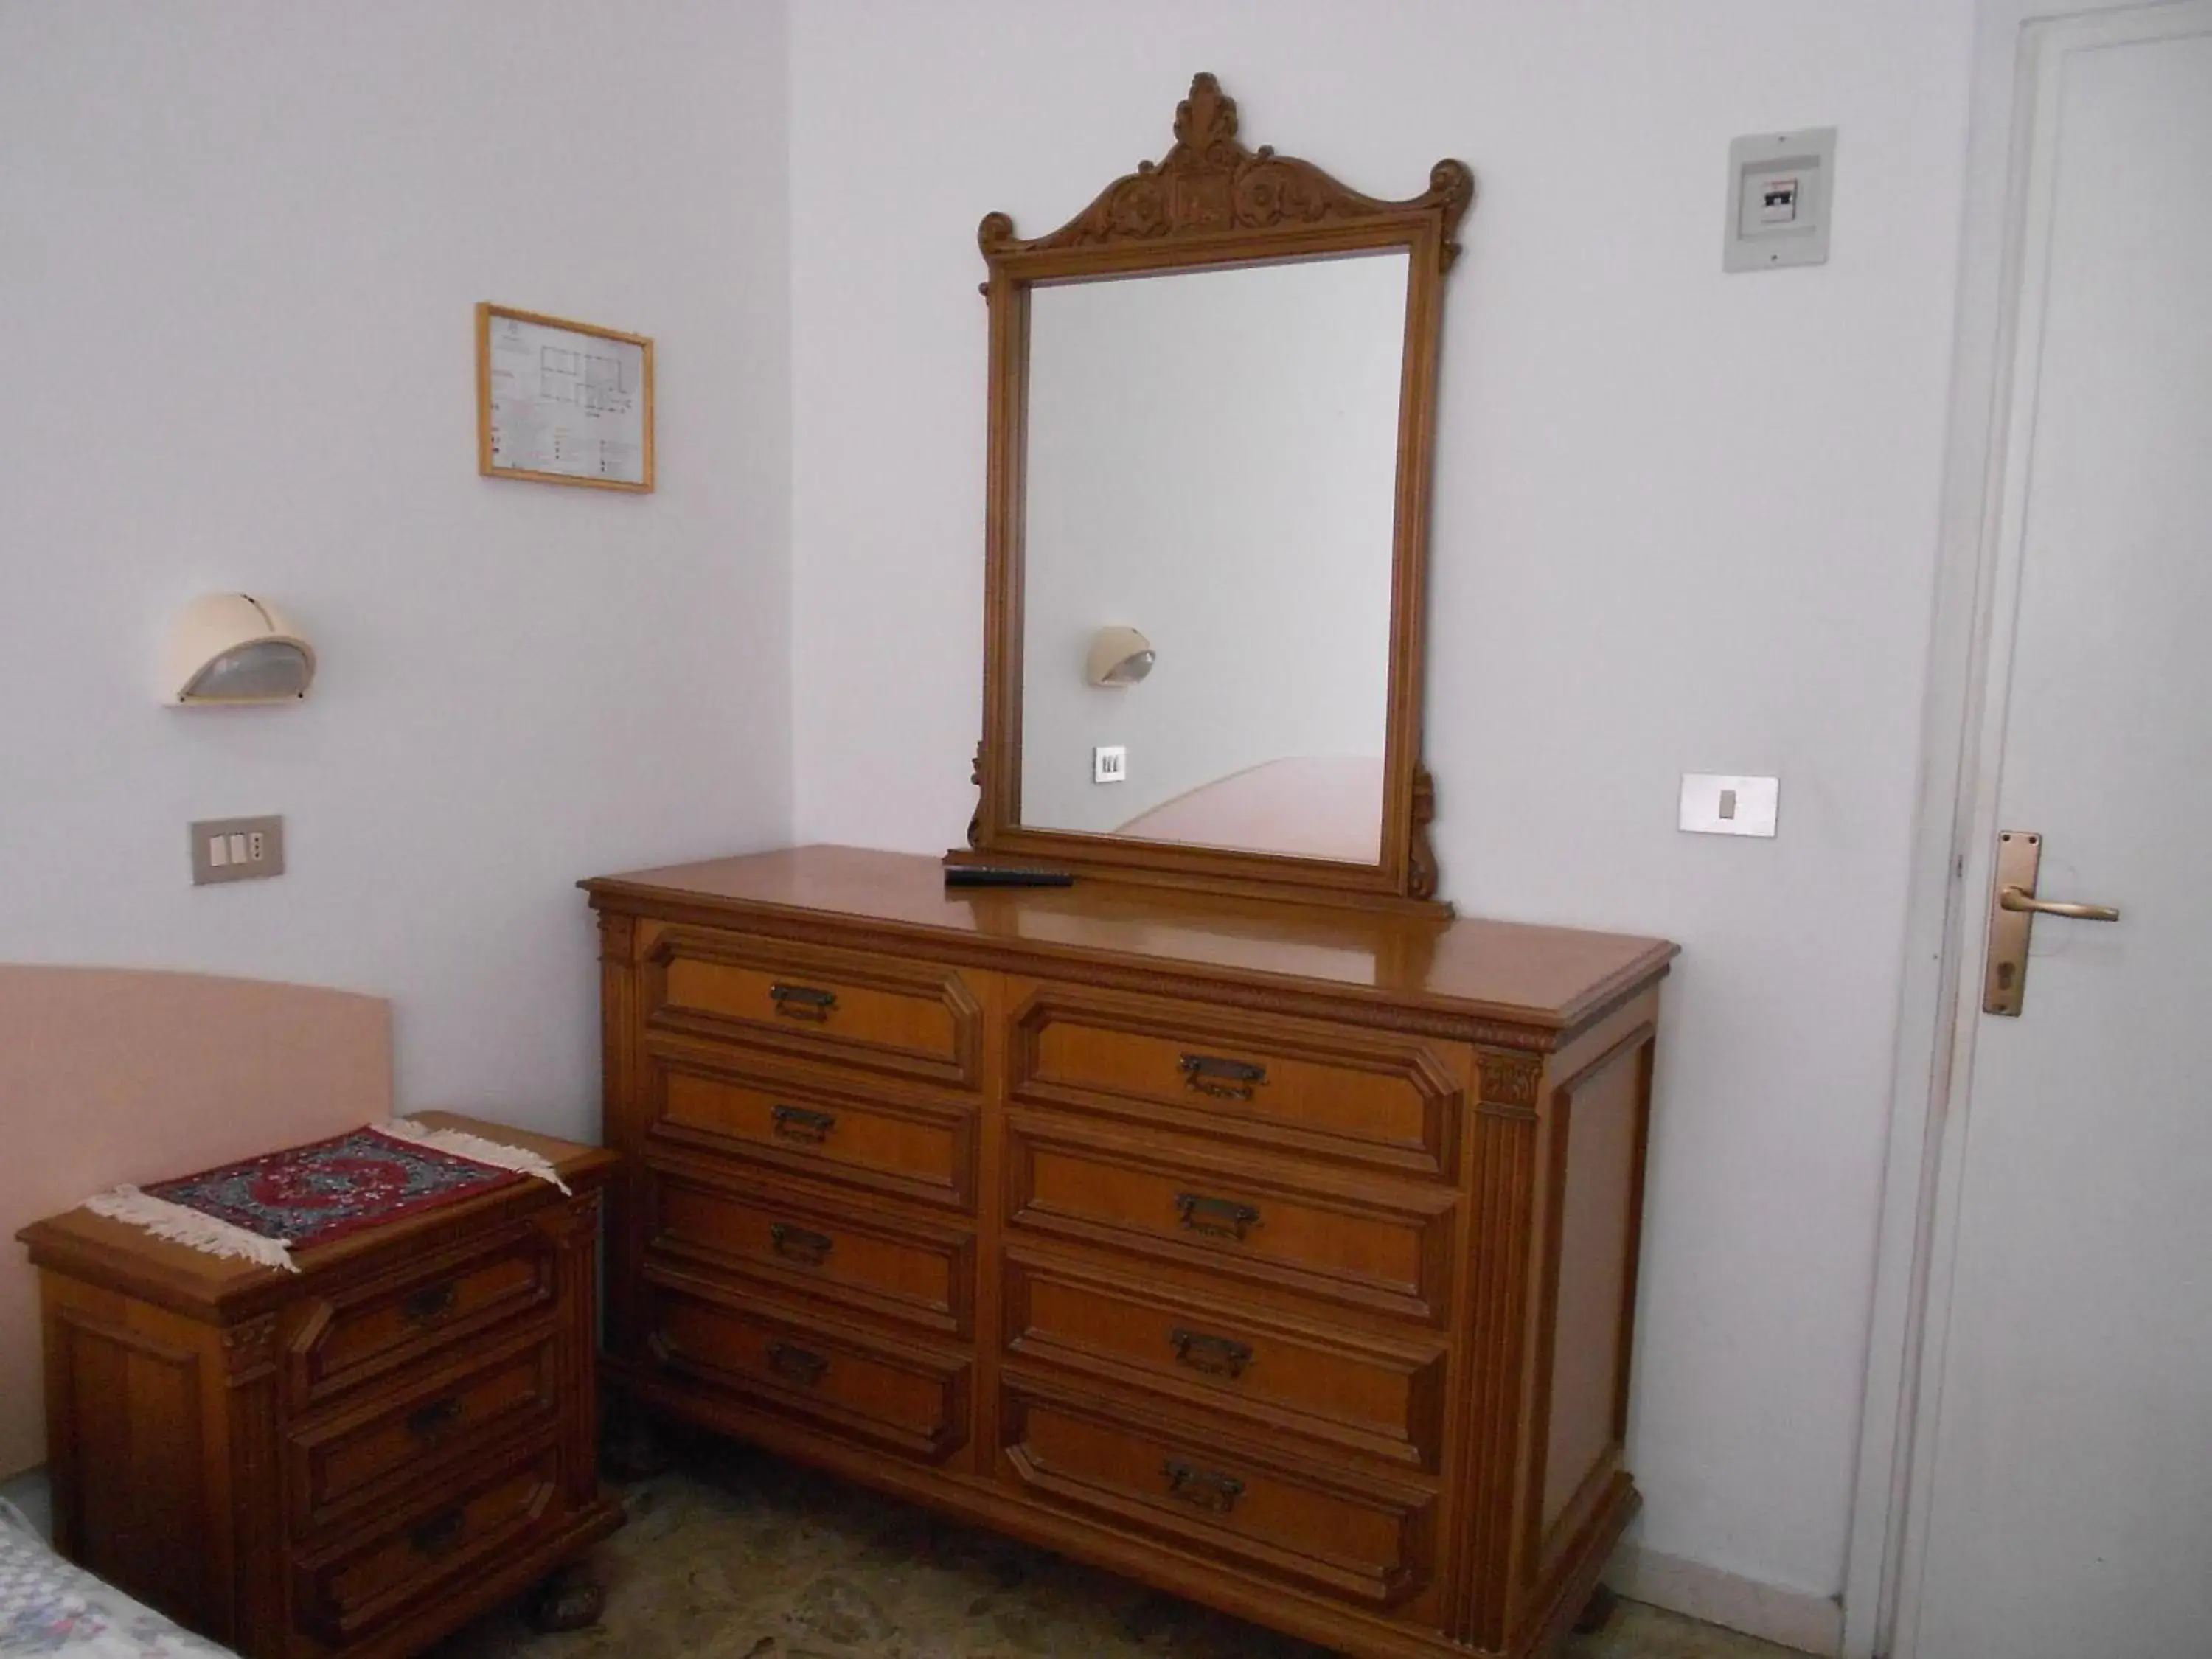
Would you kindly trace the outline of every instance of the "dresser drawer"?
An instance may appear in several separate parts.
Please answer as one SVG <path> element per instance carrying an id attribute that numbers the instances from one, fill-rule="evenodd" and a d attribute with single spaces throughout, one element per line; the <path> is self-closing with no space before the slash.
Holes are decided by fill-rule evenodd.
<path id="1" fill-rule="evenodd" d="M 649 1167 L 646 1177 L 647 1273 L 658 1275 L 705 1272 L 743 1275 L 803 1299 L 816 1299 L 953 1335 L 967 1335 L 973 1317 L 974 1237 L 963 1230 L 892 1223 L 867 1210 L 769 1184 L 752 1184 L 742 1192 L 712 1184 L 678 1169 Z"/>
<path id="2" fill-rule="evenodd" d="M 961 1210 L 972 1208 L 975 1114 L 969 1106 L 858 1093 L 749 1075 L 693 1058 L 655 1053 L 648 1059 L 653 1138 L 664 1143 L 736 1156 L 793 1175 L 848 1183 Z"/>
<path id="3" fill-rule="evenodd" d="M 1066 1120 L 1017 1113 L 1007 1117 L 1007 1167 L 1012 1224 L 1036 1235 L 1152 1255 L 1428 1323 L 1441 1323 L 1447 1311 L 1455 1194 L 1443 1188 L 1352 1182 L 1290 1161 L 1235 1156 L 1158 1136 L 1139 1139 L 1085 1128 Z"/>
<path id="4" fill-rule="evenodd" d="M 659 929 L 641 956 L 647 1027 L 725 1038 L 794 1056 L 865 1067 L 968 1089 L 976 1086 L 981 1036 L 981 1006 L 955 969 L 924 962 L 672 925 Z"/>
<path id="5" fill-rule="evenodd" d="M 1091 1514 L 1160 1538 L 1172 1546 L 1228 1559 L 1247 1570 L 1375 1607 L 1397 1605 L 1419 1591 L 1432 1577 L 1434 1492 L 1420 1485 L 1290 1462 L 1268 1450 L 1192 1425 L 1130 1420 L 1115 1413 L 1008 1384 L 1000 1413 L 1007 1475 L 1033 1501 Z"/>
<path id="6" fill-rule="evenodd" d="M 539 1533 L 550 1531 L 564 1518 L 558 1498 L 563 1483 L 561 1449 L 549 1444 L 503 1461 L 447 1499 L 409 1515 L 404 1522 L 326 1551 L 295 1559 L 293 1603 L 295 1621 L 302 1631 L 326 1643 L 351 1642 L 416 1607 L 446 1585 L 523 1548 Z"/>
<path id="7" fill-rule="evenodd" d="M 289 1372 L 295 1407 L 321 1401 L 397 1366 L 424 1361 L 495 1326 L 552 1307 L 558 1291 L 556 1246 L 539 1228 L 526 1225 L 476 1242 L 466 1252 L 449 1251 L 433 1261 L 362 1282 L 310 1303 L 306 1321 L 289 1346 Z"/>
<path id="8" fill-rule="evenodd" d="M 542 1432 L 556 1425 L 560 1412 L 555 1332 L 549 1328 L 503 1346 L 469 1365 L 435 1370 L 410 1386 L 378 1390 L 380 1398 L 345 1410 L 319 1413 L 287 1436 L 285 1478 L 295 1526 L 303 1530 L 324 1529 L 363 1503 L 405 1487 L 498 1440 Z"/>
<path id="9" fill-rule="evenodd" d="M 1017 1358 L 1049 1364 L 1127 1388 L 1164 1391 L 1191 1405 L 1237 1415 L 1269 1434 L 1291 1434 L 1433 1473 L 1437 1466 L 1447 1354 L 1442 1346 L 1384 1343 L 1370 1336 L 1208 1297 L 1182 1295 L 1099 1262 L 1075 1262 L 1010 1251 L 1002 1274 L 1007 1352 Z"/>
<path id="10" fill-rule="evenodd" d="M 1261 1016 L 1174 1001 L 1047 984 L 1034 989 L 1012 1016 L 1008 1087 L 1013 1100 L 1105 1110 L 1435 1178 L 1456 1178 L 1458 1139 L 1466 1091 L 1446 1052 L 1414 1038 L 1309 1020 Z"/>
<path id="11" fill-rule="evenodd" d="M 774 1411 L 806 1419 L 844 1435 L 925 1462 L 939 1462 L 967 1443 L 972 1366 L 967 1358 L 873 1337 L 790 1311 L 726 1306 L 665 1285 L 649 1285 L 646 1292 L 649 1312 L 647 1346 L 659 1367 Z"/>

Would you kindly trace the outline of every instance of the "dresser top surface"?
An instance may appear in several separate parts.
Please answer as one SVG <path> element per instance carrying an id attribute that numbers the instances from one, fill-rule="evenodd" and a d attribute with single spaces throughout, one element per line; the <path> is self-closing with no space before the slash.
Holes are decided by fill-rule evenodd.
<path id="1" fill-rule="evenodd" d="M 945 938 L 1035 954 L 1162 961 L 1237 980 L 1300 981 L 1337 991 L 1557 1029 L 1570 1026 L 1663 971 L 1678 948 L 1662 939 L 1479 919 L 1437 919 L 1095 882 L 1064 888 L 945 888 L 940 860 L 927 855 L 813 845 L 599 878 L 582 883 L 599 908 L 702 908 L 737 914 L 786 913 L 857 921 L 890 934 Z"/>

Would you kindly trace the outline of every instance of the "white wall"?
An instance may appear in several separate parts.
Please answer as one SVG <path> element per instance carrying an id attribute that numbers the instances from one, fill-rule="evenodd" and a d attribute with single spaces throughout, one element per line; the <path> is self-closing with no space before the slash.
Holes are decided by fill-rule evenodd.
<path id="1" fill-rule="evenodd" d="M 626 10 L 579 0 L 16 1 L 0 23 L 0 957 L 199 969 L 348 986 L 393 999 L 401 1104 L 453 1103 L 571 1132 L 596 1121 L 596 945 L 576 878 L 784 840 L 789 831 L 787 42 L 781 7 L 669 1 Z M 476 477 L 471 307 L 486 298 L 653 335 L 659 346 L 659 493 L 636 497 Z M 151 667 L 161 625 L 185 599 L 226 587 L 266 593 L 315 638 L 322 675 L 307 703 L 283 711 L 180 713 L 155 706 Z M 193 817 L 283 812 L 290 871 L 264 885 L 191 890 L 184 825 Z"/>
<path id="2" fill-rule="evenodd" d="M 1318 159 L 1358 189 L 1410 195 L 1440 155 L 1468 160 L 1481 185 L 1448 296 L 1436 498 L 1427 738 L 1446 890 L 1463 911 L 1664 933 L 1686 947 L 1669 992 L 1650 1185 L 1633 1444 L 1650 1548 L 1822 1595 L 1840 1587 L 1877 1206 L 1936 509 L 1966 94 L 1971 0 L 1705 0 L 1685 5 L 1478 0 L 1125 0 L 1109 9 L 1007 0 L 807 0 L 792 23 L 796 798 L 800 836 L 935 851 L 961 837 L 979 709 L 985 319 L 974 225 L 995 208 L 1029 235 L 1058 226 L 1111 177 L 1167 149 L 1171 111 L 1194 70 L 1215 70 L 1242 106 L 1247 140 Z M 1738 133 L 1839 125 L 1834 256 L 1825 268 L 1725 277 L 1719 272 L 1726 144 Z M 1672 825 L 1683 769 L 1778 772 L 1783 834 L 1773 842 L 1682 837 Z"/>
<path id="3" fill-rule="evenodd" d="M 1043 828 L 1103 832 L 1201 785 L 1286 756 L 1382 757 L 1385 745 L 1398 433 L 1408 257 L 1395 255 L 1220 270 L 1182 271 L 1164 279 L 1046 286 L 1030 296 L 1024 547 L 1021 823 Z M 1152 673 L 1134 688 L 1095 688 L 1084 674 L 1091 640 L 1103 623 L 1138 626 L 1158 653 Z M 1127 781 L 1102 787 L 1093 781 L 1092 745 L 1127 746 Z M 1303 846 L 1304 825 L 1288 827 L 1278 851 Z"/>

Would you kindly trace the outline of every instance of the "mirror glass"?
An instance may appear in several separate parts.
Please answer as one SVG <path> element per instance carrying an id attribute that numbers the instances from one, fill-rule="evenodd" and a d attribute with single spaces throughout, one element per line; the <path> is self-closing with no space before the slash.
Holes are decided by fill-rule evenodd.
<path id="1" fill-rule="evenodd" d="M 1019 802 L 1024 826 L 1371 864 L 1382 857 L 1395 498 L 1409 255 L 1398 249 L 1342 257 L 1036 285 L 1029 297 Z M 1100 781 L 1098 750 L 1122 750 L 1119 781 Z"/>

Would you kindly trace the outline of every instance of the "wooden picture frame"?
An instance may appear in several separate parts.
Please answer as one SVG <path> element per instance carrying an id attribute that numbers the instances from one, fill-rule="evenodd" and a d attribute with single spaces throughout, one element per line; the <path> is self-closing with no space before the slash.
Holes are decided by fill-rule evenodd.
<path id="1" fill-rule="evenodd" d="M 1425 194 L 1392 202 L 1352 191 L 1314 164 L 1240 142 L 1236 105 L 1211 74 L 1199 74 L 1176 112 L 1174 145 L 1163 160 L 1116 179 L 1062 228 L 1034 240 L 1018 240 L 1008 215 L 987 215 L 977 233 L 988 271 L 989 332 L 983 730 L 973 770 L 980 799 L 963 847 L 947 853 L 947 864 L 1050 868 L 1117 880 L 1378 908 L 1447 913 L 1427 829 L 1434 812 L 1434 786 L 1421 757 L 1427 543 L 1443 283 L 1460 250 L 1454 236 L 1475 194 L 1473 172 L 1456 159 L 1436 162 Z M 1030 827 L 1021 823 L 1025 491 L 1030 291 L 1038 285 L 1396 250 L 1409 255 L 1397 455 L 1382 844 L 1376 862 L 1364 863 Z"/>
<path id="2" fill-rule="evenodd" d="M 647 494 L 654 489 L 654 407 L 653 343 L 650 337 L 482 301 L 476 307 L 478 470 L 480 476 Z M 495 420 L 496 381 L 507 376 L 507 402 L 526 401 L 538 412 L 573 405 L 576 426 L 544 428 L 544 422 L 558 416 L 532 412 L 537 432 L 514 446 L 526 450 L 534 465 L 502 465 L 501 435 Z M 494 359 L 510 353 L 528 359 L 528 372 L 544 377 L 527 392 L 513 382 L 517 370 L 503 368 Z M 590 350 L 591 342 L 605 342 L 616 349 L 600 354 Z"/>

